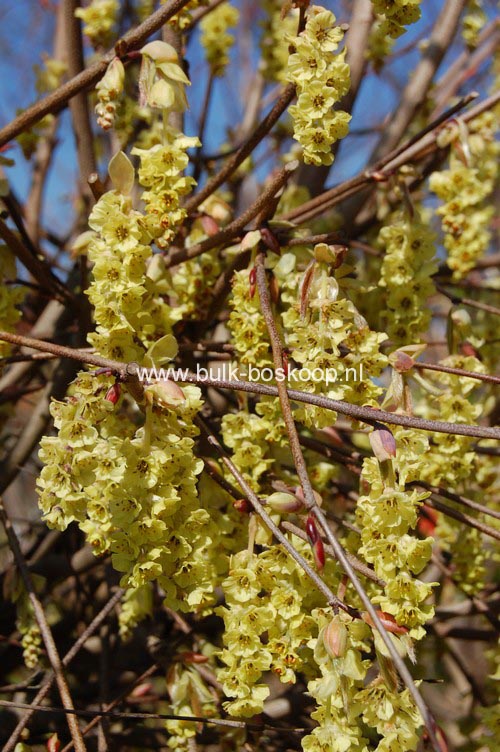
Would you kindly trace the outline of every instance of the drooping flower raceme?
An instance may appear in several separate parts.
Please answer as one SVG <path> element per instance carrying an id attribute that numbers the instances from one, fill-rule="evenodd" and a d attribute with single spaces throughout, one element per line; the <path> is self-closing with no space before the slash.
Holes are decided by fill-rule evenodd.
<path id="1" fill-rule="evenodd" d="M 294 50 L 288 59 L 287 80 L 295 84 L 297 93 L 297 103 L 289 107 L 289 112 L 293 119 L 294 127 L 294 137 L 303 148 L 303 158 L 306 163 L 318 165 L 330 165 L 333 161 L 331 145 L 348 134 L 349 113 L 333 108 L 348 91 L 350 86 L 350 78 L 349 67 L 345 61 L 345 50 L 337 54 L 338 47 L 343 37 L 343 31 L 335 25 L 335 15 L 319 6 L 311 6 L 305 28 L 299 36 L 289 37 L 289 41 Z"/>

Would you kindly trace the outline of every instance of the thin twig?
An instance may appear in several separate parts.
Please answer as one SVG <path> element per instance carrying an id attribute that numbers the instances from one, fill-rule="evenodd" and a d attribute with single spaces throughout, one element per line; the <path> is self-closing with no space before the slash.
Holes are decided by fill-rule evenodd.
<path id="1" fill-rule="evenodd" d="M 165 260 L 167 267 L 178 265 L 182 262 L 196 257 L 218 246 L 225 244 L 239 234 L 253 218 L 266 208 L 279 191 L 284 187 L 299 163 L 295 160 L 286 165 L 274 175 L 259 197 L 253 203 L 249 208 L 217 234 L 207 238 L 203 241 L 186 248 L 170 254 Z"/>
<path id="2" fill-rule="evenodd" d="M 344 603 L 336 596 L 312 567 L 293 546 L 268 514 L 264 506 L 238 469 L 227 455 L 217 438 L 203 421 L 198 416 L 195 421 L 206 435 L 208 441 L 220 456 L 221 460 L 235 478 L 257 514 L 274 536 L 325 597 L 329 605 L 336 609 L 340 608 L 352 616 L 358 616 L 358 612 Z"/>
<path id="3" fill-rule="evenodd" d="M 80 650 L 113 610 L 120 600 L 124 592 L 120 587 L 92 620 L 62 659 L 62 666 L 67 667 Z M 3 749 L 3 752 L 12 752 L 14 749 L 24 729 L 42 702 L 49 692 L 55 679 L 54 673 L 52 671 L 45 679 L 42 685 L 29 706 L 30 709 L 22 716 Z"/>
<path id="4" fill-rule="evenodd" d="M 355 572 L 341 544 L 329 525 L 316 500 L 302 452 L 287 390 L 283 381 L 278 381 L 278 393 L 295 467 L 304 493 L 305 504 L 324 532 L 335 556 L 341 565 L 359 596 L 390 655 L 396 669 L 407 688 L 420 712 L 429 737 L 436 751 L 440 752 L 440 748 L 434 732 L 435 722 L 406 665 L 396 649 L 390 635 L 386 631 L 372 603 Z M 265 258 L 263 253 L 258 253 L 255 264 L 260 303 L 270 338 L 275 369 L 283 368 L 283 349 L 274 319 L 264 263 Z"/>
<path id="5" fill-rule="evenodd" d="M 371 425 L 375 422 L 384 423 L 433 432 L 469 436 L 478 438 L 500 440 L 500 428 L 431 420 L 389 412 L 370 407 L 364 407 L 297 390 L 287 389 L 288 396 L 292 400 L 321 407 L 361 421 Z M 95 354 L 22 336 L 0 330 L 0 339 L 21 346 L 31 347 L 37 350 L 51 352 L 62 358 L 69 358 L 84 363 L 108 369 L 126 381 L 140 375 L 141 369 L 136 363 L 125 363 L 104 358 Z M 178 380 L 184 382 L 271 396 L 278 396 L 278 388 L 270 385 L 244 381 L 219 379 L 201 376 L 184 369 Z"/>
<path id="6" fill-rule="evenodd" d="M 36 593 L 31 575 L 21 550 L 20 544 L 16 533 L 5 509 L 2 498 L 0 496 L 0 520 L 5 530 L 8 540 L 32 607 L 55 678 L 63 706 L 70 712 L 74 711 L 74 706 L 61 661 L 51 630 L 49 626 L 41 603 Z M 75 715 L 68 715 L 68 725 L 75 748 L 79 752 L 85 752 L 86 747 Z"/>
<path id="7" fill-rule="evenodd" d="M 26 109 L 6 126 L 0 130 L 0 147 L 7 143 L 48 114 L 57 112 L 66 106 L 69 100 L 80 92 L 90 88 L 103 76 L 109 64 L 118 53 L 121 58 L 129 52 L 138 48 L 168 20 L 188 4 L 189 0 L 173 0 L 162 6 L 141 24 L 127 33 L 116 43 L 115 48 L 107 53 L 97 62 L 74 77 L 56 90 Z"/>

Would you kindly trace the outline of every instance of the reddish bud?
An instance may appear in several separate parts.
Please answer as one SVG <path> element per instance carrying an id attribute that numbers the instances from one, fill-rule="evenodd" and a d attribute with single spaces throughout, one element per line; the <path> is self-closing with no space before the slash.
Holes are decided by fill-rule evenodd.
<path id="1" fill-rule="evenodd" d="M 423 505 L 420 509 L 416 527 L 419 533 L 424 536 L 433 536 L 435 532 L 438 517 L 436 512 L 433 508 Z"/>
<path id="2" fill-rule="evenodd" d="M 205 663 L 209 660 L 207 656 L 199 653 L 190 651 L 185 651 L 187 652 L 180 653 L 178 657 L 183 662 L 187 664 L 200 664 Z"/>
<path id="3" fill-rule="evenodd" d="M 410 370 L 414 367 L 415 363 L 414 359 L 406 353 L 400 350 L 397 350 L 389 355 L 389 361 L 395 370 L 400 373 L 404 373 Z"/>
<path id="4" fill-rule="evenodd" d="M 312 547 L 313 555 L 316 567 L 320 571 L 322 571 L 325 565 L 325 555 L 324 546 L 320 537 Z"/>
<path id="5" fill-rule="evenodd" d="M 338 658 L 344 656 L 346 652 L 348 635 L 346 626 L 344 625 L 339 616 L 334 616 L 331 622 L 324 628 L 322 636 L 324 645 L 329 655 L 333 658 Z"/>
<path id="6" fill-rule="evenodd" d="M 382 624 L 387 632 L 400 635 L 409 633 L 408 627 L 398 625 L 393 616 L 378 609 L 376 612 Z M 363 620 L 371 627 L 374 628 L 374 624 L 370 615 L 367 611 L 361 614 Z"/>
<path id="7" fill-rule="evenodd" d="M 260 229 L 260 233 L 262 240 L 268 249 L 279 255 L 281 252 L 281 247 L 279 242 L 277 238 L 271 230 L 267 227 L 263 227 Z"/>
<path id="8" fill-rule="evenodd" d="M 58 737 L 57 733 L 51 735 L 47 742 L 46 749 L 47 747 L 48 752 L 59 752 L 61 747 L 61 743 Z"/>
<path id="9" fill-rule="evenodd" d="M 116 405 L 118 401 L 121 394 L 121 387 L 119 383 L 115 383 L 108 389 L 106 394 L 105 399 L 109 401 L 114 405 Z"/>
<path id="10" fill-rule="evenodd" d="M 213 217 L 209 216 L 210 215 L 203 214 L 200 219 L 203 230 L 206 234 L 206 235 L 210 237 L 216 235 L 220 229 L 218 224 Z"/>
<path id="11" fill-rule="evenodd" d="M 319 538 L 319 535 L 314 518 L 310 514 L 306 520 L 306 525 L 305 527 L 308 538 L 312 547 L 316 543 Z"/>
<path id="12" fill-rule="evenodd" d="M 396 443 L 392 433 L 386 426 L 379 429 L 376 429 L 369 434 L 369 440 L 376 459 L 380 462 L 388 460 L 396 456 Z"/>
<path id="13" fill-rule="evenodd" d="M 250 294 L 250 298 L 253 298 L 255 294 L 256 288 L 256 270 L 254 266 L 250 271 L 249 276 Z"/>
<path id="14" fill-rule="evenodd" d="M 138 685 L 133 689 L 129 696 L 131 698 L 140 698 L 151 694 L 153 690 L 153 685 L 147 682 Z"/>
<path id="15" fill-rule="evenodd" d="M 285 352 L 282 353 L 282 358 L 284 375 L 288 378 L 289 372 L 289 363 L 288 354 Z"/>
<path id="16" fill-rule="evenodd" d="M 239 499 L 233 501 L 233 506 L 236 510 L 242 514 L 247 514 L 251 512 L 253 508 L 250 503 L 247 499 Z"/>

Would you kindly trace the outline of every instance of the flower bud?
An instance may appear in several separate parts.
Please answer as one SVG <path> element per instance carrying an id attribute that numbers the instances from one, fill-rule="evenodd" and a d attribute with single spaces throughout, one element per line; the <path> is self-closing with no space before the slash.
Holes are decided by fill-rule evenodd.
<path id="1" fill-rule="evenodd" d="M 306 521 L 306 531 L 309 541 L 312 547 L 316 543 L 319 538 L 319 535 L 314 518 L 310 514 Z"/>
<path id="2" fill-rule="evenodd" d="M 345 625 L 341 620 L 339 616 L 334 616 L 330 623 L 324 628 L 322 635 L 324 646 L 330 657 L 335 658 L 343 657 L 345 655 L 347 648 L 348 632 Z"/>
<path id="3" fill-rule="evenodd" d="M 376 459 L 381 462 L 391 459 L 396 456 L 396 443 L 392 433 L 388 428 L 385 427 L 375 430 L 369 434 L 369 440 Z"/>
<path id="4" fill-rule="evenodd" d="M 282 492 L 274 492 L 267 499 L 267 505 L 274 511 L 278 513 L 291 513 L 299 511 L 304 507 L 303 502 L 294 495 L 290 493 Z"/>
<path id="5" fill-rule="evenodd" d="M 255 294 L 256 288 L 256 271 L 255 267 L 252 267 L 249 274 L 249 288 L 250 286 L 249 292 L 250 298 L 253 298 Z"/>
<path id="6" fill-rule="evenodd" d="M 210 237 L 216 235 L 220 229 L 218 224 L 214 218 L 206 214 L 203 214 L 200 219 L 203 230 L 206 235 Z"/>
<path id="7" fill-rule="evenodd" d="M 325 555 L 324 546 L 320 537 L 312 547 L 314 561 L 317 569 L 321 572 L 325 565 Z"/>
<path id="8" fill-rule="evenodd" d="M 247 499 L 238 499 L 233 501 L 233 506 L 236 510 L 242 514 L 249 514 L 253 509 L 250 503 Z"/>
<path id="9" fill-rule="evenodd" d="M 114 405 L 116 405 L 118 401 L 121 394 L 121 387 L 119 383 L 115 383 L 107 390 L 106 394 L 105 399 L 109 401 Z"/>
<path id="10" fill-rule="evenodd" d="M 49 752 L 59 752 L 61 747 L 61 743 L 56 732 L 49 737 L 46 747 Z"/>

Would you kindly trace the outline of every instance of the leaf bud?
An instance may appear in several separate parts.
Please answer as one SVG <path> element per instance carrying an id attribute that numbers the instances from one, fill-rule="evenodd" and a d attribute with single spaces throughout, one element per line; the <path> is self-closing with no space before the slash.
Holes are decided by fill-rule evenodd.
<path id="1" fill-rule="evenodd" d="M 391 614 L 378 610 L 376 612 L 382 624 L 387 632 L 398 635 L 407 634 L 409 631 L 407 627 L 398 625 L 395 619 Z M 362 612 L 361 617 L 370 627 L 374 628 L 373 620 L 368 612 Z"/>
<path id="2" fill-rule="evenodd" d="M 279 242 L 275 234 L 267 227 L 262 227 L 260 230 L 260 235 L 264 243 L 268 249 L 279 255 L 281 251 L 281 247 Z"/>
<path id="3" fill-rule="evenodd" d="M 302 501 L 293 494 L 284 492 L 273 492 L 267 499 L 267 505 L 274 511 L 278 513 L 291 513 L 299 511 L 304 507 L 303 501 Z"/>
<path id="4" fill-rule="evenodd" d="M 346 654 L 348 637 L 348 632 L 346 626 L 341 620 L 339 616 L 334 616 L 329 624 L 324 628 L 322 636 L 325 648 L 331 658 L 338 658 L 342 657 Z"/>
<path id="5" fill-rule="evenodd" d="M 347 247 L 343 245 L 329 245 L 325 243 L 319 243 L 314 246 L 314 257 L 316 261 L 331 265 L 335 269 L 339 268 L 342 264 L 348 251 Z"/>
<path id="6" fill-rule="evenodd" d="M 397 350 L 389 355 L 388 359 L 393 368 L 399 373 L 404 373 L 412 369 L 415 364 L 415 360 L 410 356 L 406 353 L 401 350 Z"/>
<path id="7" fill-rule="evenodd" d="M 243 498 L 244 499 L 238 499 L 233 501 L 233 506 L 236 510 L 242 514 L 249 514 L 253 509 L 249 501 Z"/>
<path id="8" fill-rule="evenodd" d="M 391 459 L 396 456 L 396 443 L 392 433 L 387 427 L 382 427 L 377 429 L 376 429 L 369 434 L 369 440 L 373 451 L 376 458 L 380 463 Z"/>
<path id="9" fill-rule="evenodd" d="M 49 752 L 59 752 L 61 747 L 61 743 L 56 732 L 49 737 L 46 747 Z"/>

